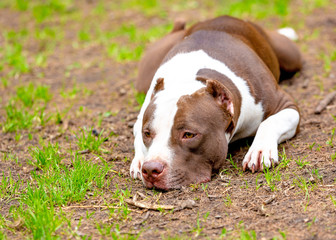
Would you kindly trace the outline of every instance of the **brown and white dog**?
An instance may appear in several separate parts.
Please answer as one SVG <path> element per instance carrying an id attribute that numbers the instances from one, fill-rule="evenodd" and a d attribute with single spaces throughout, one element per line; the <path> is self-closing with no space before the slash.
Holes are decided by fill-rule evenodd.
<path id="1" fill-rule="evenodd" d="M 146 98 L 134 127 L 134 136 L 135 156 L 130 168 L 132 178 L 140 178 L 147 188 L 169 189 L 178 188 L 183 185 L 210 181 L 212 170 L 219 170 L 226 160 L 229 142 L 255 135 L 254 140 L 243 161 L 243 169 L 249 169 L 254 172 L 278 163 L 278 144 L 293 137 L 297 133 L 300 118 L 298 108 L 292 98 L 279 88 L 278 84 L 280 73 L 294 73 L 301 69 L 301 57 L 297 48 L 287 35 L 296 33 L 291 29 L 285 29 L 281 32 L 266 32 L 256 24 L 227 16 L 221 17 L 198 23 L 186 30 L 182 22 L 176 23 L 173 31 L 150 48 L 140 63 L 138 79 L 136 83 L 137 89 L 144 91 L 148 90 Z"/>

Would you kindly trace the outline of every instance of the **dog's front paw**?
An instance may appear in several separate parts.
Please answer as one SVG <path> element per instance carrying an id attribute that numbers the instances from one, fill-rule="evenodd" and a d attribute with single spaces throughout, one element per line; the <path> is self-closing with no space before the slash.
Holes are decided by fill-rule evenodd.
<path id="1" fill-rule="evenodd" d="M 143 158 L 138 156 L 135 156 L 131 164 L 130 170 L 130 174 L 132 178 L 136 179 L 137 178 L 141 179 L 141 167 L 143 162 Z"/>
<path id="2" fill-rule="evenodd" d="M 253 143 L 248 152 L 245 156 L 243 162 L 243 170 L 245 171 L 248 167 L 252 172 L 253 173 L 260 170 L 262 171 L 264 166 L 268 168 L 272 165 L 274 165 L 278 164 L 278 155 L 277 142 L 263 141 L 261 142 L 253 142 Z"/>

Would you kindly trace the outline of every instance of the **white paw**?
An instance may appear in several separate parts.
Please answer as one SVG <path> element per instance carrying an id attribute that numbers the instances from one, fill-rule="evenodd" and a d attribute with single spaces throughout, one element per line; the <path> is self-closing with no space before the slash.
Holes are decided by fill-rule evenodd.
<path id="1" fill-rule="evenodd" d="M 141 169 L 143 162 L 143 157 L 135 156 L 131 164 L 130 170 L 130 174 L 132 178 L 136 179 L 137 178 L 141 179 Z"/>
<path id="2" fill-rule="evenodd" d="M 242 165 L 243 163 L 243 170 L 245 171 L 247 167 L 254 173 L 255 172 L 260 170 L 262 171 L 264 166 L 268 168 L 272 166 L 273 165 L 277 165 L 278 163 L 278 155 L 277 142 L 275 141 L 269 141 L 265 140 L 263 141 L 258 140 L 260 141 L 254 141 L 251 146 L 249 150 L 245 156 Z"/>

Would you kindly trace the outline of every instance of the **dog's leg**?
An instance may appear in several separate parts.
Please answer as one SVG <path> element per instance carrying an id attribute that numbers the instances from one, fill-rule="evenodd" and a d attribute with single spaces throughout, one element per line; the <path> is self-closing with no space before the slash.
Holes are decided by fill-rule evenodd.
<path id="1" fill-rule="evenodd" d="M 293 41 L 297 38 L 296 34 L 294 30 L 290 28 L 280 29 L 276 32 L 277 31 L 267 31 L 269 37 L 270 43 L 278 59 L 282 75 L 293 73 L 293 74 L 298 71 L 302 68 L 302 61 L 300 52 L 298 48 Z"/>
<path id="2" fill-rule="evenodd" d="M 143 163 L 144 160 L 143 147 L 142 132 L 141 134 L 142 128 L 141 130 L 142 122 L 142 118 L 138 118 L 134 126 L 134 133 L 135 139 L 134 143 L 135 155 L 133 160 L 132 161 L 130 169 L 130 173 L 131 177 L 135 179 L 137 178 L 141 179 L 141 167 Z"/>
<path id="3" fill-rule="evenodd" d="M 300 117 L 298 111 L 290 108 L 286 108 L 273 115 L 269 117 L 260 124 L 253 142 L 250 148 L 243 161 L 243 169 L 245 170 L 247 167 L 253 172 L 260 170 L 263 170 L 263 167 L 269 167 L 273 164 L 278 164 L 278 144 L 286 140 L 291 138 L 295 135 L 299 121 Z"/>

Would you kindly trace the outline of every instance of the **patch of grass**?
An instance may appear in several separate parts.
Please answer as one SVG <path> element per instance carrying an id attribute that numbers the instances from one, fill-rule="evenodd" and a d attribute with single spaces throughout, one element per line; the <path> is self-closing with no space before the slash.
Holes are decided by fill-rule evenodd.
<path id="1" fill-rule="evenodd" d="M 45 113 L 46 104 L 51 100 L 52 96 L 49 91 L 49 87 L 41 85 L 36 86 L 31 83 L 26 86 L 22 86 L 17 88 L 16 95 L 10 99 L 8 103 L 5 107 L 6 114 L 6 118 L 5 123 L 1 124 L 3 131 L 8 132 L 15 132 L 21 129 L 29 129 L 33 124 L 33 122 L 38 122 L 42 126 L 51 119 L 49 115 L 48 117 Z"/>
<path id="2" fill-rule="evenodd" d="M 89 42 L 92 38 L 90 33 L 87 29 L 83 29 L 79 31 L 77 35 L 78 35 L 78 39 L 82 42 Z"/>
<path id="3" fill-rule="evenodd" d="M 10 76 L 14 76 L 18 74 L 27 73 L 30 69 L 30 67 L 28 63 L 26 55 L 24 54 L 22 44 L 18 43 L 14 43 L 16 44 L 7 44 L 2 48 L 0 48 L 0 52 L 2 52 L 4 56 L 3 56 L 1 65 L 4 67 L 10 68 L 11 70 L 9 73 Z"/>
<path id="4" fill-rule="evenodd" d="M 312 169 L 312 175 L 316 177 L 316 180 L 317 178 L 320 182 L 323 178 L 323 177 L 324 176 L 320 175 L 318 167 L 317 169 Z"/>
<path id="5" fill-rule="evenodd" d="M 4 172 L 3 171 L 1 180 L 0 185 L 0 199 L 2 200 L 10 198 L 14 198 L 17 193 L 19 192 L 19 188 L 21 184 L 21 182 L 20 177 L 18 180 L 14 180 L 13 176 L 12 178 L 12 173 L 10 170 L 9 174 L 10 175 L 6 177 Z"/>
<path id="6" fill-rule="evenodd" d="M 336 152 L 333 154 L 331 154 L 331 158 L 332 162 L 334 162 L 336 158 Z"/>
<path id="7" fill-rule="evenodd" d="M 48 168 L 52 166 L 54 168 L 59 167 L 59 165 L 61 161 L 61 156 L 59 151 L 59 147 L 57 143 L 55 144 L 48 143 L 48 145 L 44 146 L 43 145 L 41 149 L 37 147 L 31 148 L 30 153 L 31 157 L 32 155 L 33 160 L 30 161 L 30 165 L 31 164 L 41 169 Z"/>
<path id="8" fill-rule="evenodd" d="M 229 158 L 225 159 L 229 162 L 230 162 L 234 169 L 239 172 L 240 175 L 242 175 L 242 173 L 243 173 L 241 168 L 239 167 L 238 166 L 236 162 L 232 159 L 232 155 L 230 154 L 229 153 Z"/>
<path id="9" fill-rule="evenodd" d="M 31 83 L 27 86 L 22 86 L 17 88 L 16 97 L 19 100 L 23 103 L 24 107 L 31 108 L 35 102 L 40 100 L 45 104 L 49 102 L 52 98 L 52 96 L 50 92 L 50 88 L 47 86 L 42 85 L 38 85 L 36 86 Z"/>
<path id="10" fill-rule="evenodd" d="M 8 78 L 6 77 L 0 77 L 0 80 L 4 88 L 7 88 L 9 83 L 8 80 Z"/>
<path id="11" fill-rule="evenodd" d="M 330 0 L 303 0 L 302 6 L 301 8 L 301 12 L 305 13 L 303 14 L 308 14 L 312 12 L 314 9 L 319 8 L 325 7 L 329 5 L 330 3 L 331 5 Z"/>
<path id="12" fill-rule="evenodd" d="M 145 100 L 146 95 L 145 93 L 137 92 L 135 94 L 135 98 L 137 102 L 140 107 L 142 106 Z"/>
<path id="13" fill-rule="evenodd" d="M 190 231 L 194 233 L 194 237 L 196 238 L 200 236 L 201 236 L 202 230 L 203 232 L 204 227 L 202 227 L 199 215 L 199 213 L 198 213 L 196 221 L 196 227 L 194 227 L 192 231 Z M 203 216 L 203 220 L 205 223 L 209 215 L 209 212 L 206 212 Z"/>
<path id="14" fill-rule="evenodd" d="M 110 170 L 110 166 L 101 166 L 93 164 L 89 161 L 83 160 L 79 155 L 75 154 L 72 160 L 72 168 L 70 169 L 64 166 L 57 161 L 50 159 L 50 154 L 60 160 L 60 156 L 55 146 L 49 145 L 46 147 L 38 150 L 36 156 L 41 159 L 46 158 L 39 161 L 51 164 L 44 164 L 43 169 L 37 172 L 32 172 L 32 180 L 27 185 L 26 190 L 20 195 L 20 204 L 18 208 L 11 208 L 10 213 L 14 221 L 22 221 L 22 225 L 31 233 L 34 239 L 51 239 L 58 238 L 56 232 L 62 227 L 67 227 L 71 228 L 70 223 L 67 219 L 61 208 L 58 211 L 54 206 L 60 206 L 74 202 L 79 202 L 83 200 L 88 191 L 92 190 L 94 186 L 102 189 L 109 182 L 105 180 L 106 173 Z"/>
<path id="15" fill-rule="evenodd" d="M 36 40 L 39 47 L 39 52 L 37 53 L 41 55 L 46 59 L 40 59 L 39 61 L 43 60 L 46 61 L 47 57 L 51 54 L 52 54 L 57 44 L 59 44 L 64 38 L 64 29 L 58 26 L 39 25 L 41 26 L 35 26 L 35 31 L 33 36 L 35 40 Z M 45 64 L 44 62 L 44 65 L 38 64 L 38 60 L 36 60 L 36 65 L 38 66 L 42 66 L 42 68 Z"/>
<path id="16" fill-rule="evenodd" d="M 334 51 L 329 54 L 323 53 L 321 53 L 320 57 L 322 60 L 324 64 L 323 66 L 324 70 L 324 76 L 327 77 L 329 76 L 332 68 L 331 63 L 335 61 L 336 59 L 336 51 Z"/>
<path id="17" fill-rule="evenodd" d="M 21 162 L 20 162 L 18 157 L 15 154 L 11 153 L 3 153 L 3 157 L 2 160 L 5 161 L 14 161 L 18 166 L 22 166 Z"/>
<path id="18" fill-rule="evenodd" d="M 73 8 L 73 1 L 71 0 L 47 0 L 42 2 L 38 1 L 33 1 L 32 5 L 32 13 L 36 21 L 39 23 L 43 22 L 47 20 L 52 16 L 56 14 L 64 14 L 68 12 L 70 8 Z"/>
<path id="19" fill-rule="evenodd" d="M 274 168 L 276 169 L 271 170 L 265 166 L 263 170 L 265 179 L 268 186 L 270 187 L 271 191 L 275 191 L 277 190 L 276 186 L 276 182 L 280 182 L 282 178 L 281 175 L 280 171 L 279 173 L 279 168 Z"/>
<path id="20" fill-rule="evenodd" d="M 326 144 L 330 146 L 331 147 L 335 146 L 333 145 L 333 141 L 335 134 L 335 130 L 336 128 L 333 128 L 330 139 L 326 141 Z"/>
<path id="21" fill-rule="evenodd" d="M 221 15 L 225 14 L 238 17 L 243 17 L 243 18 L 251 16 L 258 19 L 262 19 L 271 16 L 285 16 L 289 13 L 290 9 L 289 5 L 290 1 L 288 0 L 283 1 L 279 0 L 273 1 L 262 0 L 258 1 L 249 0 L 233 1 L 229 4 L 222 0 L 221 0 L 217 8 L 217 15 L 221 14 Z"/>
<path id="22" fill-rule="evenodd" d="M 153 41 L 166 34 L 172 29 L 172 24 L 165 24 L 152 27 L 148 29 L 141 29 L 137 27 L 133 24 L 124 24 L 117 29 L 113 31 L 106 31 L 98 30 L 96 34 L 97 36 L 98 42 L 106 47 L 106 51 L 108 56 L 114 59 L 119 62 L 123 62 L 139 60 L 144 50 L 146 44 Z M 121 39 L 123 43 L 122 45 L 114 40 L 116 38 Z M 85 34 L 83 34 L 82 38 L 86 38 Z"/>
<path id="23" fill-rule="evenodd" d="M 281 160 L 281 162 L 279 164 L 278 168 L 286 168 L 288 165 L 292 160 L 292 158 L 287 157 L 286 152 L 284 146 L 283 149 L 281 153 L 279 151 L 279 156 Z"/>
<path id="24" fill-rule="evenodd" d="M 12 100 L 7 106 L 5 106 L 6 115 L 7 115 L 5 122 L 2 124 L 2 128 L 4 132 L 14 132 L 20 129 L 26 129 L 31 127 L 34 119 L 35 115 L 29 113 L 27 110 L 18 108 L 14 104 Z"/>
<path id="25" fill-rule="evenodd" d="M 68 99 L 72 99 L 76 98 L 76 97 L 81 91 L 81 89 L 76 85 L 78 84 L 74 84 L 72 88 L 72 89 L 66 91 L 63 87 L 60 91 L 60 94 L 63 98 Z"/>
<path id="26" fill-rule="evenodd" d="M 230 196 L 228 193 L 224 199 L 224 203 L 226 207 L 230 207 L 232 205 L 232 201 Z"/>
<path id="27" fill-rule="evenodd" d="M 296 159 L 295 161 L 299 167 L 299 168 L 303 168 L 303 167 L 311 165 L 310 164 L 310 163 L 309 161 L 305 161 L 305 159 L 308 157 L 306 156 L 304 157 L 298 157 L 297 161 Z"/>
<path id="28" fill-rule="evenodd" d="M 137 0 L 126 0 L 119 3 L 120 4 L 115 3 L 112 5 L 114 9 L 128 9 L 142 13 L 146 16 L 151 16 L 158 15 L 165 16 L 165 12 L 163 9 L 163 4 L 161 1 L 157 0 L 149 0 L 145 1 Z"/>
<path id="29" fill-rule="evenodd" d="M 144 46 L 139 45 L 134 48 L 132 48 L 128 46 L 120 46 L 119 44 L 115 43 L 111 43 L 107 48 L 107 52 L 108 56 L 114 59 L 118 62 L 133 61 L 139 60 L 141 56 L 144 49 Z"/>
<path id="30" fill-rule="evenodd" d="M 55 165 L 54 169 L 46 169 L 43 175 L 34 174 L 33 177 L 39 187 L 44 189 L 44 190 L 48 195 L 50 201 L 57 205 L 67 204 L 71 202 L 78 202 L 83 200 L 88 190 L 90 190 L 95 186 L 102 188 L 105 184 L 105 177 L 110 168 L 109 166 L 105 165 L 103 167 L 92 163 L 81 158 L 79 155 L 75 154 L 72 162 L 73 168 L 69 169 L 60 165 Z"/>
<path id="31" fill-rule="evenodd" d="M 334 199 L 334 198 L 331 194 L 330 196 L 331 200 L 334 206 L 336 207 L 336 199 Z"/>
<path id="32" fill-rule="evenodd" d="M 79 148 L 79 150 L 88 150 L 99 154 L 101 151 L 101 145 L 107 140 L 102 135 L 104 131 L 103 130 L 96 136 L 93 134 L 92 129 L 81 128 L 80 133 L 76 136 L 77 140 L 77 144 Z"/>
<path id="33" fill-rule="evenodd" d="M 315 147 L 316 142 L 311 143 L 313 144 L 308 145 L 308 148 L 311 150 L 313 150 L 314 145 Z"/>
<path id="34" fill-rule="evenodd" d="M 307 228 L 310 229 L 312 225 L 316 222 L 316 217 L 314 217 L 311 221 L 307 222 Z"/>
<path id="35" fill-rule="evenodd" d="M 129 213 L 130 215 L 130 210 L 127 203 L 123 200 L 126 199 L 127 199 L 131 197 L 131 190 L 127 188 L 123 189 L 121 189 L 116 183 L 114 193 L 112 196 L 112 198 L 118 200 L 112 204 L 113 208 L 109 208 L 109 213 L 111 218 L 115 218 L 119 220 L 119 221 L 123 221 L 129 219 L 130 219 Z"/>
<path id="36" fill-rule="evenodd" d="M 55 232 L 66 223 L 66 218 L 62 211 L 58 212 L 50 201 L 49 202 L 48 196 L 44 189 L 28 185 L 26 194 L 21 197 L 21 205 L 17 208 L 12 208 L 10 212 L 12 215 L 14 220 L 23 222 L 22 224 L 25 229 L 32 235 L 34 239 L 55 239 L 56 237 Z"/>
<path id="37" fill-rule="evenodd" d="M 305 197 L 306 205 L 304 207 L 305 211 L 306 211 L 310 198 L 309 192 L 314 190 L 316 186 L 316 184 L 311 182 L 310 180 L 306 180 L 304 177 L 300 176 L 293 180 L 293 184 L 301 189 L 302 193 L 304 193 Z"/>

